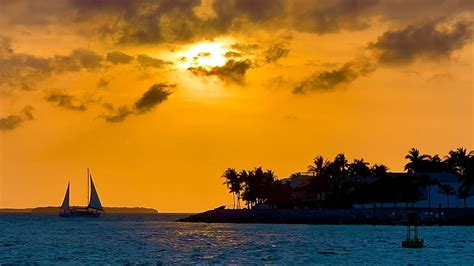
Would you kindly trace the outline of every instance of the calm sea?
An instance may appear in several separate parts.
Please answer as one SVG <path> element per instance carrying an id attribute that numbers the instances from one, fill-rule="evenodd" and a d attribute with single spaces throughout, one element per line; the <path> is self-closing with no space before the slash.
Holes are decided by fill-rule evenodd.
<path id="1" fill-rule="evenodd" d="M 180 215 L 136 216 L 104 216 L 98 219 L 78 218 L 61 218 L 54 216 L 22 215 L 0 215 L 0 263 L 91 263 L 237 263 L 246 264 L 250 263 L 335 264 L 361 263 L 366 264 L 457 264 L 474 265 L 474 227 L 424 227 L 420 229 L 426 248 L 419 250 L 404 249 L 399 246 L 405 235 L 405 227 L 399 226 L 291 225 L 241 224 L 196 224 L 171 222 Z"/>

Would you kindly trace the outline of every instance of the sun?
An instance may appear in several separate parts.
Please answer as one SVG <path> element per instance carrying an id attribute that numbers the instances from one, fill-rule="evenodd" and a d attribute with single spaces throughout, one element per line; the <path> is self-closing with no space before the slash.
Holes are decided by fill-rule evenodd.
<path id="1" fill-rule="evenodd" d="M 220 42 L 203 42 L 205 43 L 200 43 L 189 46 L 185 51 L 178 53 L 180 64 L 181 67 L 186 69 L 192 67 L 200 67 L 208 69 L 225 65 L 227 60 L 225 54 L 229 51 L 225 48 L 225 44 Z"/>

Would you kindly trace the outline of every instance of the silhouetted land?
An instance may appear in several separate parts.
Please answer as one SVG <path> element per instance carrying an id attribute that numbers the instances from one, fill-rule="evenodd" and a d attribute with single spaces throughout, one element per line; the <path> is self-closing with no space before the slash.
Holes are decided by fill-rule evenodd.
<path id="1" fill-rule="evenodd" d="M 417 212 L 425 224 L 474 224 L 474 206 L 468 206 L 469 199 L 474 195 L 474 151 L 469 152 L 463 148 L 452 150 L 443 158 L 438 155 L 421 154 L 418 149 L 412 148 L 405 157 L 408 161 L 405 167 L 406 173 L 390 173 L 387 166 L 380 164 L 371 165 L 362 158 L 349 162 L 343 153 L 339 154 L 331 161 L 317 155 L 305 173 L 296 173 L 285 179 L 278 179 L 271 169 L 265 170 L 260 167 L 256 167 L 250 170 L 237 170 L 233 168 L 226 169 L 222 176 L 225 180 L 225 184 L 234 198 L 233 210 L 229 210 L 224 207 L 191 216 L 179 221 L 190 222 L 278 223 L 343 224 L 404 224 L 408 212 Z M 443 203 L 432 204 L 431 191 L 435 191 L 444 198 Z M 463 200 L 463 208 L 449 208 L 453 198 Z M 450 182 L 434 177 L 440 173 L 450 176 Z M 426 206 L 417 206 L 416 203 L 425 201 Z M 241 201 L 245 203 L 245 209 L 241 209 Z M 386 205 L 394 206 L 388 209 Z"/>
<path id="2" fill-rule="evenodd" d="M 242 209 L 238 210 L 228 209 L 212 210 L 190 216 L 177 221 L 181 222 L 227 223 L 258 223 L 291 224 L 362 224 L 385 225 L 406 225 L 408 213 L 416 212 L 421 219 L 421 225 L 474 225 L 474 209 L 471 208 L 438 210 L 438 209 L 421 209 L 397 210 L 391 209 L 353 209 L 344 209 L 318 210 L 314 209 L 302 210 L 298 209 L 294 210 L 254 210 Z"/>
<path id="3" fill-rule="evenodd" d="M 32 208 L 17 209 L 9 208 L 2 208 L 4 209 L 0 209 L 0 213 L 32 213 L 30 212 L 34 209 Z"/>
<path id="4" fill-rule="evenodd" d="M 105 214 L 131 214 L 129 215 L 138 214 L 158 214 L 157 210 L 151 208 L 135 207 L 104 207 Z M 42 214 L 52 214 L 57 215 L 59 212 L 59 207 L 47 206 L 49 207 L 42 207 L 22 209 L 0 209 L 0 213 L 21 213 Z"/>

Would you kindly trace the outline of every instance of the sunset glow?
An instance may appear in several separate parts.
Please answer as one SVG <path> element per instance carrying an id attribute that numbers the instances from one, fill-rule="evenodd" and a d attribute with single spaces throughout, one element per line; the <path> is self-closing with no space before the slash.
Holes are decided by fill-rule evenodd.
<path id="1" fill-rule="evenodd" d="M 259 166 L 274 170 L 277 177 L 283 179 L 296 172 L 305 171 L 316 155 L 332 158 L 343 151 L 350 161 L 357 158 L 388 165 L 391 172 L 404 171 L 404 154 L 414 147 L 427 154 L 443 154 L 459 147 L 474 149 L 474 57 L 472 0 L 398 1 L 236 0 L 180 0 L 62 1 L 0 0 L 0 171 L 0 207 L 56 206 L 61 203 L 67 183 L 71 181 L 71 202 L 83 202 L 86 192 L 84 172 L 87 167 L 91 169 L 104 206 L 140 206 L 157 208 L 160 212 L 195 212 L 230 204 L 233 199 L 223 184 L 222 172 L 227 168 L 248 169 Z"/>
<path id="2" fill-rule="evenodd" d="M 214 67 L 222 66 L 226 63 L 226 59 L 225 54 L 229 51 L 224 48 L 224 44 L 219 42 L 205 42 L 192 45 L 184 52 L 179 52 L 178 55 L 181 67 L 186 69 L 190 67 L 202 67 L 208 69 Z"/>

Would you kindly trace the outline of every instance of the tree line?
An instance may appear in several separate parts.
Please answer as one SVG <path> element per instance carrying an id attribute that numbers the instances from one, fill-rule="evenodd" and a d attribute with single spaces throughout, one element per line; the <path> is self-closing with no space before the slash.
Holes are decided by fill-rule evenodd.
<path id="1" fill-rule="evenodd" d="M 241 208 L 242 200 L 249 209 L 261 204 L 267 204 L 272 208 L 350 208 L 355 204 L 375 204 L 385 202 L 392 202 L 395 207 L 397 203 L 414 203 L 422 199 L 423 195 L 422 191 L 428 189 L 428 197 L 429 207 L 431 207 L 430 190 L 437 185 L 439 192 L 445 194 L 448 207 L 450 197 L 455 196 L 464 200 L 465 208 L 467 199 L 474 184 L 474 151 L 468 152 L 464 147 L 449 151 L 447 155 L 442 158 L 438 155 L 421 154 L 418 149 L 412 148 L 405 157 L 408 161 L 405 166 L 405 170 L 409 175 L 405 176 L 395 175 L 388 172 L 389 168 L 382 164 L 371 164 L 363 159 L 356 159 L 351 162 L 348 161 L 343 153 L 339 154 L 332 160 L 326 159 L 322 156 L 316 156 L 308 167 L 308 173 L 311 177 L 307 184 L 292 188 L 289 183 L 278 179 L 273 170 L 256 167 L 250 170 L 237 170 L 233 168 L 226 169 L 222 175 L 225 179 L 224 183 L 232 194 L 234 199 L 233 208 Z M 447 172 L 458 176 L 461 184 L 456 192 L 452 186 L 446 184 L 440 184 L 425 173 L 435 173 L 437 172 Z M 303 174 L 295 173 L 289 177 L 296 180 Z"/>

